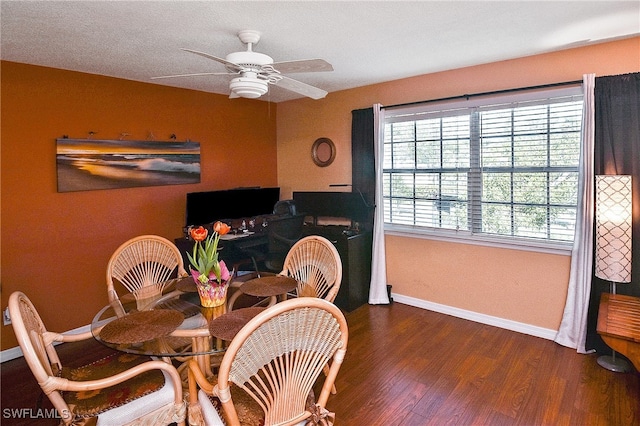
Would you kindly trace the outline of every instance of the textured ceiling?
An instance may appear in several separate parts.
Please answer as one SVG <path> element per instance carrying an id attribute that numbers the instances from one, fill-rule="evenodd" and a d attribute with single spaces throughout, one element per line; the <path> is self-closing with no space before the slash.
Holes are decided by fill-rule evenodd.
<path id="1" fill-rule="evenodd" d="M 230 1 L 1 1 L 1 59 L 222 94 L 229 94 L 228 76 L 205 76 L 150 80 L 154 76 L 190 73 L 225 71 L 222 64 L 179 49 L 186 48 L 202 51 L 220 57 L 245 48 L 236 35 L 239 30 L 252 29 L 262 32 L 262 39 L 253 50 L 270 55 L 276 62 L 320 57 L 333 65 L 334 72 L 289 74 L 294 78 L 330 92 L 439 71 L 526 56 L 640 34 L 640 1 L 336 1 Z M 261 99 L 277 102 L 302 97 L 297 94 L 271 85 L 269 93 Z"/>

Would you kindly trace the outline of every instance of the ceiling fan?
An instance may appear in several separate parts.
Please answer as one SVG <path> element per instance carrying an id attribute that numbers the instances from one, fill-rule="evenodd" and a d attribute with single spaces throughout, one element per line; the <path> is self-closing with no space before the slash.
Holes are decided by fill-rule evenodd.
<path id="1" fill-rule="evenodd" d="M 314 99 L 320 99 L 328 95 L 326 91 L 283 75 L 289 73 L 318 72 L 334 71 L 332 65 L 321 59 L 314 59 L 278 62 L 274 62 L 270 56 L 253 51 L 253 46 L 259 42 L 261 34 L 257 31 L 251 30 L 242 30 L 237 34 L 240 40 L 247 45 L 247 51 L 229 53 L 224 59 L 202 52 L 185 48 L 181 49 L 221 63 L 226 66 L 227 72 L 213 72 L 197 73 L 152 77 L 156 79 L 210 75 L 234 75 L 230 82 L 230 98 L 242 97 L 247 98 L 258 98 L 268 92 L 268 85 L 272 84 Z"/>

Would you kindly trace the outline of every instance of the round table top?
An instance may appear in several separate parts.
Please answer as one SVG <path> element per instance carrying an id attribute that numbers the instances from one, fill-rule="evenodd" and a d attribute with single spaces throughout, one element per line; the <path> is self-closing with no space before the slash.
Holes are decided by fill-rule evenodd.
<path id="1" fill-rule="evenodd" d="M 265 307 L 248 307 L 234 310 L 214 319 L 209 322 L 209 330 L 211 335 L 226 341 L 231 341 L 242 328 L 245 325 L 258 314 L 266 309 Z"/>
<path id="2" fill-rule="evenodd" d="M 239 288 L 243 293 L 251 296 L 262 297 L 268 297 L 281 295 L 293 290 L 297 287 L 297 281 L 293 278 L 281 275 L 277 275 L 273 276 L 265 276 L 247 281 Z"/>

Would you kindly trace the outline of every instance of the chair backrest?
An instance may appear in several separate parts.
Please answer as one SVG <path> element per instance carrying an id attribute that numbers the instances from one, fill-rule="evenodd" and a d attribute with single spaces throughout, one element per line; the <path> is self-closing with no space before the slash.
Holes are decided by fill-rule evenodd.
<path id="1" fill-rule="evenodd" d="M 347 349 L 348 331 L 346 320 L 340 309 L 326 300 L 315 298 L 299 298 L 283 301 L 260 313 L 244 326 L 230 344 L 224 356 L 219 369 L 217 391 L 230 424 L 236 424 L 238 418 L 233 402 L 233 396 L 229 386 L 231 382 L 240 387 L 261 406 L 265 416 L 265 425 L 297 423 L 311 416 L 307 403 L 307 399 L 318 377 L 328 363 L 330 367 L 320 393 L 316 400 L 317 407 L 324 409 L 332 387 Z"/>
<path id="2" fill-rule="evenodd" d="M 17 291 L 10 295 L 8 306 L 13 328 L 24 357 L 37 382 L 48 396 L 57 412 L 64 416 L 69 414 L 70 410 L 59 391 L 47 388 L 48 380 L 54 377 L 63 368 L 53 345 L 57 333 L 52 333 L 47 331 L 37 311 L 31 301 L 24 293 Z"/>
<path id="3" fill-rule="evenodd" d="M 301 214 L 299 215 L 287 215 L 269 220 L 267 228 L 269 241 L 269 253 L 282 253 L 286 254 L 293 244 L 301 238 L 303 229 L 305 216 Z"/>
<path id="4" fill-rule="evenodd" d="M 121 283 L 125 288 L 135 296 L 139 309 L 144 308 L 147 304 L 160 296 L 165 284 L 176 271 L 178 277 L 187 276 L 182 255 L 176 245 L 164 237 L 153 235 L 143 235 L 131 239 L 122 244 L 112 255 L 107 266 L 106 276 L 108 296 L 110 303 L 119 303 L 119 297 L 114 286 L 114 279 Z"/>
<path id="5" fill-rule="evenodd" d="M 292 246 L 285 259 L 281 274 L 293 277 L 299 282 L 296 291 L 298 297 L 306 296 L 319 297 L 333 302 L 339 290 L 342 278 L 342 264 L 339 253 L 333 244 L 326 238 L 315 235 L 311 235 L 301 239 Z"/>
<path id="6" fill-rule="evenodd" d="M 278 215 L 296 215 L 296 206 L 294 200 L 289 199 L 287 200 L 280 200 L 275 203 L 273 210 L 273 214 Z"/>

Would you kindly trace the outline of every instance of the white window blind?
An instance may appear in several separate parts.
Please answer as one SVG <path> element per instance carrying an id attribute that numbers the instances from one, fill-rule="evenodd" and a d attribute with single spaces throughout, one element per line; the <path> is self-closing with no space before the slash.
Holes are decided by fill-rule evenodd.
<path id="1" fill-rule="evenodd" d="M 467 234 L 568 242 L 573 240 L 576 214 L 580 136 L 582 115 L 581 87 L 576 87 L 521 93 L 446 103 L 415 105 L 385 110 L 384 157 L 383 175 L 385 223 L 454 231 Z"/>

